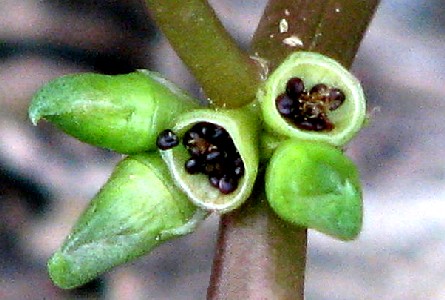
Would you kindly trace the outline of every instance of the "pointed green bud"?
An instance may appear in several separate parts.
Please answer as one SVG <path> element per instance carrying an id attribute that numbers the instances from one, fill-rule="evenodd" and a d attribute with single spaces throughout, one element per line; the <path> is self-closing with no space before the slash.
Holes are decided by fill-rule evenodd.
<path id="1" fill-rule="evenodd" d="M 200 221 L 205 218 L 206 212 L 196 208 L 178 188 L 173 184 L 168 171 L 164 163 L 157 153 L 136 155 L 125 159 L 119 163 L 108 181 L 94 198 L 89 206 L 80 218 L 61 248 L 53 255 L 48 264 L 50 276 L 55 284 L 62 288 L 74 288 L 87 282 L 113 267 L 134 259 L 148 252 L 164 241 L 192 232 Z"/>
<path id="2" fill-rule="evenodd" d="M 50 82 L 39 90 L 33 98 L 29 110 L 29 117 L 34 125 L 42 118 L 53 123 L 65 132 L 85 142 L 98 146 L 114 150 L 121 153 L 128 154 L 146 151 L 154 148 L 156 137 L 161 129 L 170 126 L 177 115 L 189 109 L 197 107 L 197 103 L 189 96 L 179 89 L 172 83 L 162 78 L 156 73 L 144 70 L 139 71 L 124 75 L 106 75 L 87 73 L 63 76 Z"/>
<path id="3" fill-rule="evenodd" d="M 266 192 L 267 198 L 273 210 L 283 219 L 297 225 L 314 229 L 339 239 L 346 240 L 354 239 L 360 232 L 362 225 L 362 195 L 358 172 L 355 164 L 338 149 L 327 144 L 312 142 L 303 142 L 292 140 L 287 140 L 278 147 L 270 160 L 266 173 Z"/>
<path id="4" fill-rule="evenodd" d="M 250 106 L 239 109 L 229 110 L 216 110 L 205 109 L 188 112 L 179 117 L 172 131 L 178 137 L 179 145 L 172 147 L 160 147 L 162 156 L 166 162 L 176 183 L 188 196 L 193 203 L 207 210 L 214 210 L 222 213 L 230 211 L 241 205 L 250 195 L 257 175 L 259 159 L 258 150 L 258 124 L 257 113 Z"/>
<path id="5" fill-rule="evenodd" d="M 337 146 L 341 146 L 348 142 L 363 126 L 366 115 L 366 103 L 364 94 L 359 82 L 351 73 L 335 60 L 314 52 L 297 52 L 292 54 L 275 70 L 258 91 L 257 98 L 261 105 L 263 116 L 267 130 L 285 136 L 302 140 L 322 141 Z"/>

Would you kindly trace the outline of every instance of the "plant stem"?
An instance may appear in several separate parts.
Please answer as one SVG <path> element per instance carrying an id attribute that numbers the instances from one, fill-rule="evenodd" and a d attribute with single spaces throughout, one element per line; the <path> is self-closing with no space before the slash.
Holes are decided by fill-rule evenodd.
<path id="1" fill-rule="evenodd" d="M 255 98 L 258 84 L 260 79 L 258 67 L 245 52 L 240 49 L 224 28 L 213 10 L 205 0 L 146 0 L 150 13 L 177 53 L 201 85 L 206 95 L 215 106 L 226 107 L 239 107 L 252 102 Z"/>
<path id="2" fill-rule="evenodd" d="M 292 52 L 302 50 L 318 52 L 335 59 L 347 67 L 351 65 L 367 27 L 380 0 L 364 0 L 360 1 L 340 0 L 271 0 L 268 4 L 258 26 L 252 42 L 252 51 L 257 55 L 269 61 L 269 67 L 273 69 Z M 287 23 L 288 30 L 280 33 L 279 26 L 280 22 Z M 296 46 L 291 46 L 293 40 Z"/>
<path id="3" fill-rule="evenodd" d="M 258 178 L 258 192 L 251 196 L 248 203 L 236 211 L 221 217 L 219 235 L 211 278 L 207 296 L 207 300 L 226 299 L 304 299 L 304 277 L 306 256 L 307 230 L 285 224 L 273 213 L 265 200 L 264 183 Z M 352 62 L 361 40 L 378 4 L 378 0 L 355 1 L 345 0 L 330 1 L 326 0 L 270 0 L 266 8 L 253 39 L 252 47 L 254 54 L 268 60 L 271 71 L 291 52 L 302 50 L 316 51 L 334 58 L 349 68 Z M 279 32 L 279 25 L 282 19 L 286 19 L 288 24 L 288 32 Z M 291 36 L 296 41 L 302 41 L 291 46 L 282 40 Z"/>

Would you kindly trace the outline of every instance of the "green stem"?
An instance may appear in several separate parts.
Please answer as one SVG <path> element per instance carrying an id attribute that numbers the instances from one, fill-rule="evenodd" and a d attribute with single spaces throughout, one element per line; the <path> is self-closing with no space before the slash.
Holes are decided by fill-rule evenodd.
<path id="1" fill-rule="evenodd" d="M 239 48 L 218 19 L 215 13 L 205 0 L 145 0 L 154 19 L 177 53 L 201 85 L 206 95 L 214 105 L 225 107 L 239 107 L 249 103 L 254 100 L 260 78 L 258 66 L 250 59 L 248 55 Z"/>
<path id="2" fill-rule="evenodd" d="M 264 195 L 264 183 L 259 179 L 262 185 L 258 184 L 258 193 L 251 196 L 250 202 L 233 213 L 222 216 L 217 247 L 207 299 L 211 300 L 222 299 L 304 299 L 304 278 L 306 255 L 307 229 L 288 226 L 271 212 Z M 252 43 L 254 54 L 268 60 L 271 72 L 291 52 L 301 50 L 316 51 L 335 58 L 346 66 L 350 66 L 366 29 L 378 4 L 378 0 L 351 1 L 347 0 L 270 0 L 260 21 Z M 279 26 L 282 19 L 287 19 L 288 31 L 280 33 Z M 297 37 L 302 44 L 283 43 L 284 38 Z"/>

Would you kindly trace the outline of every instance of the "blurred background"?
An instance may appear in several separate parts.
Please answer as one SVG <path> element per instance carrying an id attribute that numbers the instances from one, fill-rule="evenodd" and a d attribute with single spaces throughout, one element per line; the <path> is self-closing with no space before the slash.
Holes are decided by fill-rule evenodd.
<path id="1" fill-rule="evenodd" d="M 196 94 L 200 90 L 162 36 L 156 31 L 141 1 L 33 0 L 0 0 L 0 299 L 205 299 L 212 261 L 218 220 L 216 216 L 210 218 L 193 234 L 166 244 L 137 261 L 115 269 L 83 287 L 70 291 L 62 291 L 51 284 L 46 272 L 46 260 L 63 240 L 89 200 L 106 180 L 120 156 L 111 152 L 89 146 L 65 135 L 44 121 L 34 128 L 27 118 L 27 107 L 33 92 L 51 79 L 69 73 L 91 71 L 109 74 L 125 73 L 138 68 L 147 68 L 159 71 L 178 84 Z M 365 215 L 364 231 L 358 240 L 344 244 L 310 230 L 309 236 L 306 287 L 307 299 L 445 299 L 445 105 L 445 2 L 441 0 L 382 0 L 354 63 L 353 72 L 362 82 L 369 100 L 370 125 L 348 146 L 348 154 L 359 164 L 364 185 Z M 243 47 L 247 46 L 263 10 L 265 1 L 211 0 L 227 28 Z"/>

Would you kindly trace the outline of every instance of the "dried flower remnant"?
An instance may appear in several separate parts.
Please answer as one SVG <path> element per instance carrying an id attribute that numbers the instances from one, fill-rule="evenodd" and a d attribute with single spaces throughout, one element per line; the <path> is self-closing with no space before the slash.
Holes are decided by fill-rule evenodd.
<path id="1" fill-rule="evenodd" d="M 287 82 L 285 93 L 279 95 L 276 99 L 276 107 L 281 116 L 286 119 L 297 127 L 304 130 L 321 131 L 330 131 L 334 129 L 334 124 L 328 119 L 328 112 L 335 110 L 343 104 L 345 97 L 344 93 L 339 88 L 331 87 L 323 83 L 315 84 L 308 92 L 305 88 L 303 80 L 297 77 L 293 77 Z"/>

